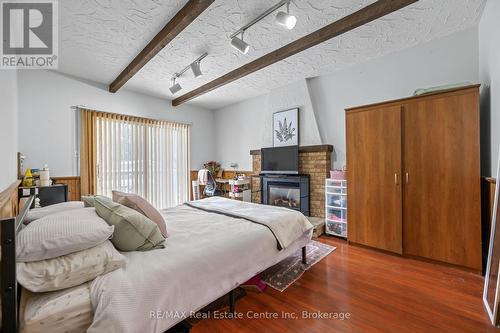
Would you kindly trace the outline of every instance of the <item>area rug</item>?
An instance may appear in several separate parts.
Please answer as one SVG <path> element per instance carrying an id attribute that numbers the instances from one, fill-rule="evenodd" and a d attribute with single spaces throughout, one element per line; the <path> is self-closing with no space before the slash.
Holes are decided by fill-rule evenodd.
<path id="1" fill-rule="evenodd" d="M 336 249 L 335 247 L 312 240 L 311 242 L 306 245 L 307 263 L 305 266 L 302 262 L 302 249 L 300 249 L 292 255 L 275 265 L 264 271 L 261 275 L 263 281 L 269 286 L 281 292 L 282 292 L 302 276 L 303 273 Z"/>

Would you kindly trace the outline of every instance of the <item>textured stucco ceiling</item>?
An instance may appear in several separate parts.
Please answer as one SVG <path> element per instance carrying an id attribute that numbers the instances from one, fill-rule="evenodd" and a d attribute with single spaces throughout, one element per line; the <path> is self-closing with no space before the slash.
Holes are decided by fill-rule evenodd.
<path id="1" fill-rule="evenodd" d="M 169 90 L 171 76 L 204 52 L 209 52 L 208 56 L 202 63 L 203 77 L 195 79 L 189 71 L 179 80 L 184 89 L 176 95 L 181 95 L 273 50 L 322 27 L 375 1 L 371 0 L 293 0 L 290 11 L 299 18 L 295 30 L 286 31 L 274 24 L 272 15 L 246 32 L 245 39 L 252 47 L 247 55 L 240 54 L 229 45 L 229 35 L 279 0 L 216 0 L 197 20 L 188 27 L 126 84 L 125 88 L 169 99 L 173 98 Z M 419 2 L 390 15 L 312 48 L 200 97 L 190 102 L 213 110 L 250 97 L 255 96 L 297 80 L 329 73 L 377 57 L 465 29 L 477 23 L 486 0 L 420 0 Z M 65 0 L 60 2 L 60 29 L 61 33 L 59 71 L 86 79 L 109 84 L 135 56 L 188 0 Z"/>

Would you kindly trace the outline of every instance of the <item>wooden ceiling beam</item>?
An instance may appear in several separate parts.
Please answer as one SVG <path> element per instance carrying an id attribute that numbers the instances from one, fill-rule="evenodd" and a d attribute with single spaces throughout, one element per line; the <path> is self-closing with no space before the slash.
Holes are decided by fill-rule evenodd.
<path id="1" fill-rule="evenodd" d="M 173 100 L 172 105 L 177 106 L 225 85 L 287 58 L 312 47 L 331 39 L 400 9 L 419 1 L 417 0 L 380 0 L 361 9 L 318 30 L 261 57 L 191 91 Z"/>
<path id="2" fill-rule="evenodd" d="M 109 86 L 109 91 L 115 93 L 130 79 L 168 44 L 188 26 L 216 0 L 189 0 L 185 6 L 180 10 L 131 62 Z"/>

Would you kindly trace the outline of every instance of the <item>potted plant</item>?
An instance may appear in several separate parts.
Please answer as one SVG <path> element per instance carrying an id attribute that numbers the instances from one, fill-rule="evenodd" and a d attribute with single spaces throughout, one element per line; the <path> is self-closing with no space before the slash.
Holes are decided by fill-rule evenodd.
<path id="1" fill-rule="evenodd" d="M 221 169 L 221 164 L 215 161 L 210 161 L 206 163 L 205 162 L 204 167 L 205 169 L 209 170 L 210 173 L 215 177 L 216 177 Z"/>

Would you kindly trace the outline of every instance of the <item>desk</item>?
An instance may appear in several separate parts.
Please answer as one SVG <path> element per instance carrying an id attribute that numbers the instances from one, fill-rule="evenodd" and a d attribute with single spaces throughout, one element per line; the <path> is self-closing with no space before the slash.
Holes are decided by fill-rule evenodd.
<path id="1" fill-rule="evenodd" d="M 218 178 L 216 179 L 215 180 L 217 184 L 217 185 L 221 191 L 223 196 L 226 197 L 227 191 L 227 184 L 229 184 L 229 179 Z"/>

